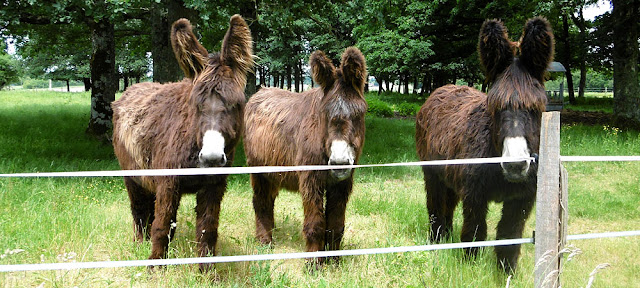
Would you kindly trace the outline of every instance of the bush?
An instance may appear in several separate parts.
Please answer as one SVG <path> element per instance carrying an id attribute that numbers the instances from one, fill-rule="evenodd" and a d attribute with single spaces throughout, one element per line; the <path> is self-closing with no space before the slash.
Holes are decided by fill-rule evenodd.
<path id="1" fill-rule="evenodd" d="M 382 117 L 391 117 L 394 115 L 393 110 L 387 103 L 379 100 L 373 99 L 367 100 L 368 104 L 368 108 L 367 112 L 374 115 Z"/>
<path id="2" fill-rule="evenodd" d="M 397 105 L 396 109 L 399 115 L 402 116 L 415 116 L 422 106 L 416 103 L 409 103 L 405 102 Z"/>
<path id="3" fill-rule="evenodd" d="M 28 78 L 23 81 L 23 88 L 26 89 L 34 89 L 38 88 L 40 89 L 49 87 L 49 82 L 48 80 L 36 79 L 32 79 Z"/>
<path id="4" fill-rule="evenodd" d="M 15 59 L 11 55 L 5 54 L 0 54 L 0 90 L 6 86 L 15 82 L 19 80 L 19 73 L 20 75 L 19 65 Z"/>

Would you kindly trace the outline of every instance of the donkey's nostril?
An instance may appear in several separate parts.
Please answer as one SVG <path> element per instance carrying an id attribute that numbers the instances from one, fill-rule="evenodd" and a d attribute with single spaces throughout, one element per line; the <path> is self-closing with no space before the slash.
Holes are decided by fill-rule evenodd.
<path id="1" fill-rule="evenodd" d="M 527 168 L 527 163 L 526 161 L 523 161 L 519 162 L 514 162 L 504 163 L 503 166 L 504 169 L 510 172 L 515 172 L 517 173 L 522 171 Z"/>
<path id="2" fill-rule="evenodd" d="M 225 166 L 227 163 L 227 159 L 225 154 L 217 155 L 213 155 L 205 156 L 201 153 L 199 154 L 199 158 L 200 166 L 203 167 L 218 167 Z"/>
<path id="3" fill-rule="evenodd" d="M 503 173 L 507 180 L 511 182 L 519 182 L 524 181 L 527 177 L 529 170 L 530 165 L 529 161 L 522 161 L 518 162 L 514 162 L 500 163 L 503 170 Z"/>

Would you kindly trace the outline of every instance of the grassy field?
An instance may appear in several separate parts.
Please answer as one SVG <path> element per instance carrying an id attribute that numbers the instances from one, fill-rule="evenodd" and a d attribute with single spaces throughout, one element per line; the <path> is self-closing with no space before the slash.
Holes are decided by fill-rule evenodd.
<path id="1" fill-rule="evenodd" d="M 0 273 L 0 287 L 249 287 L 506 287 L 508 277 L 495 268 L 495 258 L 492 249 L 485 249 L 474 260 L 464 260 L 460 250 L 346 257 L 337 265 L 330 265 L 312 274 L 305 272 L 303 260 L 271 261 L 219 264 L 214 274 L 200 274 L 196 265 L 173 266 L 150 273 L 145 267 L 9 273 Z M 102 178 L 24 179 L 0 178 L 0 264 L 13 264 L 146 259 L 150 252 L 150 243 L 134 244 L 128 198 L 121 178 Z M 119 168 L 111 147 L 84 135 L 89 116 L 90 95 L 83 93 L 66 93 L 17 91 L 9 92 L 0 91 L 0 173 L 95 170 L 115 170 Z M 428 223 L 421 171 L 416 167 L 360 169 L 356 172 L 354 190 L 347 209 L 344 249 L 353 249 L 427 244 Z M 570 178 L 569 196 L 570 234 L 615 231 L 638 230 L 640 221 L 640 163 L 566 163 Z M 275 248 L 262 247 L 253 239 L 254 223 L 249 180 L 246 175 L 230 176 L 230 186 L 223 200 L 218 255 L 239 255 L 304 251 L 304 241 L 301 234 L 302 206 L 299 195 L 283 191 L 276 204 Z M 585 287 L 594 268 L 607 262 L 610 266 L 595 275 L 594 287 L 640 287 L 640 237 L 573 241 L 569 243 L 575 255 L 565 264 L 561 279 L 563 287 Z M 391 119 L 368 116 L 366 141 L 361 163 L 417 161 L 414 145 L 414 119 Z M 640 155 L 640 134 L 635 131 L 622 131 L 614 127 L 562 126 L 562 155 Z M 178 228 L 169 250 L 169 258 L 196 256 L 194 195 L 184 197 L 178 213 Z M 533 245 L 524 245 L 518 273 L 510 280 L 510 287 L 533 287 Z M 492 204 L 489 213 L 489 239 L 494 239 L 501 206 Z M 458 210 L 453 230 L 459 233 L 462 220 Z M 527 222 L 526 237 L 531 235 L 535 222 L 533 217 Z M 245 166 L 244 156 L 241 150 L 234 165 Z"/>

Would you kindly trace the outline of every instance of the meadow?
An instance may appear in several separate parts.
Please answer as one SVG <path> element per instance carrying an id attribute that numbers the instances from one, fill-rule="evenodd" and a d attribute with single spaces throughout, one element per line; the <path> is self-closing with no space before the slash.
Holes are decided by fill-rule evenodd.
<path id="1" fill-rule="evenodd" d="M 343 257 L 339 264 L 328 265 L 312 273 L 306 272 L 303 260 L 266 261 L 218 264 L 214 273 L 201 274 L 196 265 L 171 266 L 151 272 L 145 267 L 29 272 L 0 273 L 0 287 L 346 287 L 506 287 L 533 287 L 534 245 L 523 245 L 518 272 L 510 279 L 497 269 L 492 248 L 483 249 L 475 259 L 465 260 L 461 250 Z M 91 178 L 0 178 L 0 265 L 11 264 L 129 260 L 146 259 L 150 252 L 150 242 L 135 243 L 127 194 L 121 179 L 113 177 Z M 0 173 L 101 170 L 119 170 L 111 145 L 99 142 L 83 134 L 89 119 L 90 95 L 86 93 L 0 91 Z M 354 249 L 428 244 L 428 219 L 421 171 L 418 167 L 360 168 L 355 175 L 354 190 L 347 208 L 345 235 L 342 249 Z M 569 173 L 569 234 L 638 230 L 640 221 L 640 162 L 599 163 L 572 162 L 564 164 Z M 297 252 L 305 250 L 302 235 L 302 206 L 299 194 L 282 191 L 276 203 L 274 241 L 272 248 L 262 246 L 253 238 L 254 218 L 251 201 L 252 194 L 248 175 L 232 175 L 222 206 L 218 246 L 218 255 L 237 255 Z M 565 258 L 561 279 L 563 287 L 586 287 L 592 272 L 598 265 L 609 264 L 594 276 L 594 287 L 640 287 L 640 237 L 569 241 L 571 256 Z M 372 114 L 366 118 L 367 132 L 361 164 L 415 161 L 414 119 L 410 117 L 383 118 Z M 563 125 L 561 129 L 561 155 L 640 155 L 640 133 L 607 126 Z M 169 258 L 195 257 L 195 196 L 184 196 L 179 210 L 177 231 L 169 249 Z M 488 218 L 489 239 L 495 239 L 495 230 L 500 214 L 500 204 L 491 204 Z M 386 102 L 393 107 L 399 107 L 398 99 L 369 95 L 368 99 Z M 454 223 L 454 241 L 458 241 L 462 218 L 458 209 Z M 531 237 L 536 220 L 533 214 L 528 221 L 525 236 Z M 247 165 L 241 148 L 233 166 Z"/>

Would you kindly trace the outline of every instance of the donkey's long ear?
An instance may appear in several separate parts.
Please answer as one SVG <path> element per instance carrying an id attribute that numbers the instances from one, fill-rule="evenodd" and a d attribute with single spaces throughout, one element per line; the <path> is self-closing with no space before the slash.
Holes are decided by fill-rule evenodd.
<path id="1" fill-rule="evenodd" d="M 552 61 L 554 52 L 554 38 L 552 30 L 549 23 L 545 18 L 540 17 L 536 17 L 527 21 L 527 22 L 524 28 L 520 46 L 521 52 L 520 60 L 532 75 L 540 81 L 543 82 L 545 72 L 550 62 Z"/>
<path id="2" fill-rule="evenodd" d="M 359 49 L 355 47 L 349 47 L 342 53 L 341 66 L 342 76 L 344 81 L 358 91 L 364 91 L 364 84 L 366 83 L 367 73 L 366 62 L 365 58 Z"/>
<path id="3" fill-rule="evenodd" d="M 332 62 L 322 51 L 318 50 L 311 54 L 309 60 L 309 64 L 311 68 L 312 76 L 313 80 L 320 85 L 323 89 L 327 89 L 333 86 L 336 79 L 336 71 L 335 67 Z"/>
<path id="4" fill-rule="evenodd" d="M 506 69 L 513 61 L 515 54 L 515 47 L 508 38 L 508 33 L 506 28 L 499 20 L 486 20 L 482 25 L 480 31 L 478 45 L 478 50 L 481 64 L 485 69 L 486 82 L 492 83 L 498 75 Z"/>
<path id="5" fill-rule="evenodd" d="M 239 14 L 231 16 L 229 28 L 223 40 L 220 56 L 223 62 L 232 68 L 236 82 L 242 86 L 246 85 L 246 74 L 251 70 L 254 65 L 254 57 L 252 49 L 253 43 L 251 33 L 245 21 Z"/>
<path id="6" fill-rule="evenodd" d="M 186 77 L 194 79 L 204 68 L 207 62 L 208 52 L 198 41 L 192 30 L 192 27 L 189 20 L 182 18 L 173 23 L 171 31 L 171 42 L 174 53 L 177 60 Z"/>

